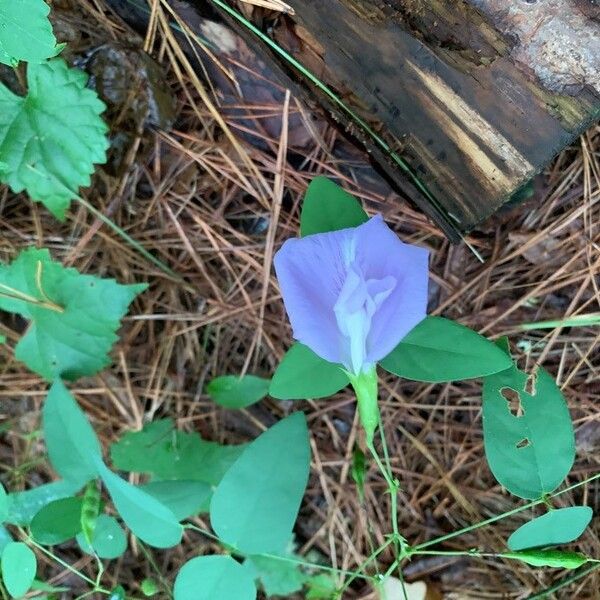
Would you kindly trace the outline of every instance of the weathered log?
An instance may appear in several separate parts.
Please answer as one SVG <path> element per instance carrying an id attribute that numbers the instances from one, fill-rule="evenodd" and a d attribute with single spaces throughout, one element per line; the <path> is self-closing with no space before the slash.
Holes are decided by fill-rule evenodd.
<path id="1" fill-rule="evenodd" d="M 177 9 L 192 4 L 210 18 L 216 9 L 257 54 L 272 78 L 299 95 L 310 93 L 352 137 L 361 142 L 398 190 L 423 208 L 454 241 L 504 204 L 574 138 L 597 119 L 600 111 L 600 15 L 596 0 L 286 0 L 295 14 L 280 15 L 259 9 L 252 12 L 255 23 L 334 92 L 351 111 L 345 110 L 315 83 L 213 0 L 168 0 Z M 111 5 L 130 5 L 132 0 L 109 0 Z"/>

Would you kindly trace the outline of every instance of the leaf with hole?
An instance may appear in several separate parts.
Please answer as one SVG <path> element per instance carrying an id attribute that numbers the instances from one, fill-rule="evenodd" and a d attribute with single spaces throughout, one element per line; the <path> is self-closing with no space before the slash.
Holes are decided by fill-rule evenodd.
<path id="1" fill-rule="evenodd" d="M 329 397 L 344 388 L 350 383 L 348 377 L 340 365 L 333 364 L 322 359 L 306 346 L 296 342 L 287 352 L 276 370 L 270 384 L 269 393 L 272 397 L 283 400 L 291 400 Z"/>
<path id="2" fill-rule="evenodd" d="M 50 503 L 43 508 L 36 514 L 31 522 L 30 526 L 32 537 L 38 543 L 44 545 L 53 545 L 60 544 L 75 537 L 81 530 L 81 510 L 83 502 L 81 498 L 77 497 L 71 497 L 54 501 Z"/>
<path id="3" fill-rule="evenodd" d="M 139 486 L 142 490 L 149 494 L 171 510 L 177 519 L 180 521 L 203 512 L 208 512 L 210 501 L 213 491 L 211 486 L 205 482 L 190 480 L 175 480 L 167 481 L 154 481 Z"/>
<path id="4" fill-rule="evenodd" d="M 175 579 L 174 588 L 174 600 L 256 600 L 257 592 L 251 576 L 247 572 L 242 565 L 229 556 L 200 556 L 192 559 L 183 565 Z"/>
<path id="5" fill-rule="evenodd" d="M 248 375 L 241 377 L 230 375 L 214 378 L 206 387 L 206 392 L 216 404 L 229 409 L 239 409 L 247 407 L 260 401 L 268 394 L 270 381 L 266 379 L 252 375 Z"/>
<path id="6" fill-rule="evenodd" d="M 121 470 L 153 474 L 154 479 L 173 480 L 193 480 L 202 481 L 214 486 L 218 485 L 224 475 L 245 449 L 245 445 L 226 446 L 204 440 L 196 433 L 188 433 L 174 429 L 174 423 L 170 418 L 146 424 L 141 431 L 127 433 L 116 443 L 111 446 L 111 456 L 114 466 Z"/>
<path id="7" fill-rule="evenodd" d="M 72 496 L 81 490 L 81 485 L 71 481 L 60 480 L 43 485 L 25 491 L 9 493 L 9 499 L 8 514 L 6 518 L 6 522 L 18 526 L 25 526 L 29 525 L 34 516 L 45 506 L 51 502 Z"/>
<path id="8" fill-rule="evenodd" d="M 10 542 L 4 549 L 0 558 L 0 568 L 4 585 L 9 594 L 14 598 L 20 598 L 28 592 L 35 578 L 37 567 L 37 561 L 34 553 L 28 546 L 21 542 Z"/>
<path id="9" fill-rule="evenodd" d="M 88 275 L 83 275 L 52 260 L 47 249 L 30 248 L 25 250 L 9 265 L 0 265 L 0 309 L 18 314 L 32 323 L 16 346 L 15 356 L 35 372 L 50 381 L 58 377 L 71 380 L 84 376 L 94 375 L 110 363 L 108 353 L 118 337 L 115 332 L 134 297 L 145 289 L 146 285 L 121 285 L 110 279 L 102 279 Z"/>
<path id="10" fill-rule="evenodd" d="M 574 462 L 575 450 L 573 429 L 568 409 L 561 393 L 551 376 L 540 367 L 535 378 L 528 378 L 527 374 L 514 367 L 485 378 L 483 392 L 483 428 L 485 453 L 491 470 L 498 481 L 512 493 L 522 498 L 537 499 L 557 488 L 569 472 Z"/>
<path id="11" fill-rule="evenodd" d="M 95 163 L 105 163 L 108 144 L 107 127 L 100 115 L 106 107 L 94 91 L 86 87 L 88 76 L 84 71 L 69 67 L 64 60 L 57 58 L 40 64 L 30 63 L 27 69 L 28 94 L 24 97 L 16 95 L 0 82 L 0 161 L 4 162 L 0 175 L 0 181 L 9 185 L 15 194 L 26 190 L 33 200 L 41 202 L 60 220 L 64 220 L 66 211 L 81 186 L 89 186 Z"/>
<path id="12" fill-rule="evenodd" d="M 575 569 L 588 562 L 588 558 L 581 553 L 553 550 L 523 550 L 525 551 L 503 553 L 498 556 L 513 560 L 519 560 L 532 566 L 541 567 L 549 567 L 569 569 Z"/>
<path id="13" fill-rule="evenodd" d="M 515 551 L 538 547 L 550 546 L 572 542 L 582 535 L 594 515 L 591 508 L 587 506 L 577 506 L 553 510 L 522 525 L 508 538 L 508 547 Z"/>
<path id="14" fill-rule="evenodd" d="M 94 531 L 91 546 L 86 540 L 83 533 L 79 533 L 76 538 L 81 550 L 88 554 L 95 554 L 100 558 L 109 560 L 118 558 L 124 553 L 127 547 L 127 539 L 123 529 L 114 517 L 103 514 L 98 516 Z"/>
<path id="15" fill-rule="evenodd" d="M 215 532 L 223 542 L 245 554 L 283 553 L 292 536 L 292 531 L 308 479 L 310 460 L 310 452 L 306 420 L 303 413 L 297 412 L 284 419 L 258 437 L 231 467 L 213 494 L 210 507 L 210 519 Z"/>
<path id="16" fill-rule="evenodd" d="M 177 545 L 181 540 L 183 530 L 172 511 L 152 496 L 141 489 L 130 484 L 112 472 L 104 464 L 98 464 L 99 474 L 110 495 L 113 502 L 120 516 L 132 532 L 144 542 L 151 546 L 158 548 L 167 548 Z"/>
<path id="17" fill-rule="evenodd" d="M 56 380 L 50 389 L 42 410 L 42 424 L 45 441 L 50 461 L 55 470 L 65 479 L 81 486 L 97 476 L 97 462 L 102 458 L 102 450 L 98 439 L 87 418 L 71 394 L 60 380 Z"/>
<path id="18" fill-rule="evenodd" d="M 313 179 L 309 185 L 304 197 L 301 215 L 301 235 L 304 236 L 355 227 L 367 221 L 368 216 L 358 201 L 354 197 L 328 178 L 320 176 Z"/>
<path id="19" fill-rule="evenodd" d="M 401 377 L 411 380 L 435 383 L 463 380 L 481 377 L 505 370 L 513 366 L 510 358 L 495 344 L 474 331 L 455 322 L 441 317 L 429 316 L 416 326 L 380 364 L 386 370 Z"/>

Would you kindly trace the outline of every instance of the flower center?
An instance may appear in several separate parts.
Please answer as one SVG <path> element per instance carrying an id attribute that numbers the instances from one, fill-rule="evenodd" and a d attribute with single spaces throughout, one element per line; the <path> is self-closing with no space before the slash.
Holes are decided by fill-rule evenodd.
<path id="1" fill-rule="evenodd" d="M 372 317 L 397 284 L 397 280 L 391 276 L 387 276 L 381 279 L 366 279 L 355 266 L 350 266 L 340 293 L 334 307 L 337 324 L 342 334 L 348 339 L 349 345 L 345 366 L 355 374 L 360 374 L 365 364 L 367 353 L 367 339 L 371 326 Z"/>

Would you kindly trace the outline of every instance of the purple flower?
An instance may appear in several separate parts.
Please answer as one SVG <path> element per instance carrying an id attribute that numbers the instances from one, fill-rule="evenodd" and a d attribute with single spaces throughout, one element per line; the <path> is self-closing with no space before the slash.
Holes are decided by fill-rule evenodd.
<path id="1" fill-rule="evenodd" d="M 384 222 L 380 214 L 360 226 L 286 241 L 273 258 L 287 313 L 292 325 L 294 337 L 328 362 L 340 363 L 351 373 L 357 375 L 372 368 L 376 362 L 388 355 L 407 333 L 426 316 L 428 277 L 428 250 L 403 243 Z"/>

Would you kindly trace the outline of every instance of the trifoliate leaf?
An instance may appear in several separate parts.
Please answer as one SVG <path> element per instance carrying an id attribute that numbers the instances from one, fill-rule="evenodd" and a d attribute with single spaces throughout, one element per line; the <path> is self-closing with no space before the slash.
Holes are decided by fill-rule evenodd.
<path id="1" fill-rule="evenodd" d="M 64 219 L 65 212 L 80 186 L 89 186 L 95 163 L 105 163 L 108 144 L 106 136 L 107 127 L 99 116 L 106 108 L 94 91 L 86 88 L 88 76 L 80 69 L 72 69 L 61 59 L 54 59 L 41 64 L 29 64 L 27 73 L 28 95 L 24 97 L 16 95 L 0 83 L 0 163 L 4 163 L 0 171 L 0 182 L 8 184 L 15 193 L 26 190 L 33 200 L 41 202 L 59 219 Z"/>
<path id="2" fill-rule="evenodd" d="M 0 265 L 0 309 L 20 315 L 32 323 L 15 348 L 15 356 L 31 369 L 48 380 L 59 378 L 72 380 L 97 373 L 110 363 L 108 353 L 118 337 L 115 332 L 134 297 L 146 288 L 145 284 L 123 286 L 110 279 L 103 279 L 78 273 L 74 268 L 67 268 L 51 260 L 48 250 L 31 248 L 24 251 L 9 265 Z"/>
<path id="3" fill-rule="evenodd" d="M 44 0 L 0 0 L 0 62 L 15 67 L 20 61 L 39 62 L 56 55 L 61 51 L 64 45 L 57 45 L 48 16 L 50 9 Z"/>

